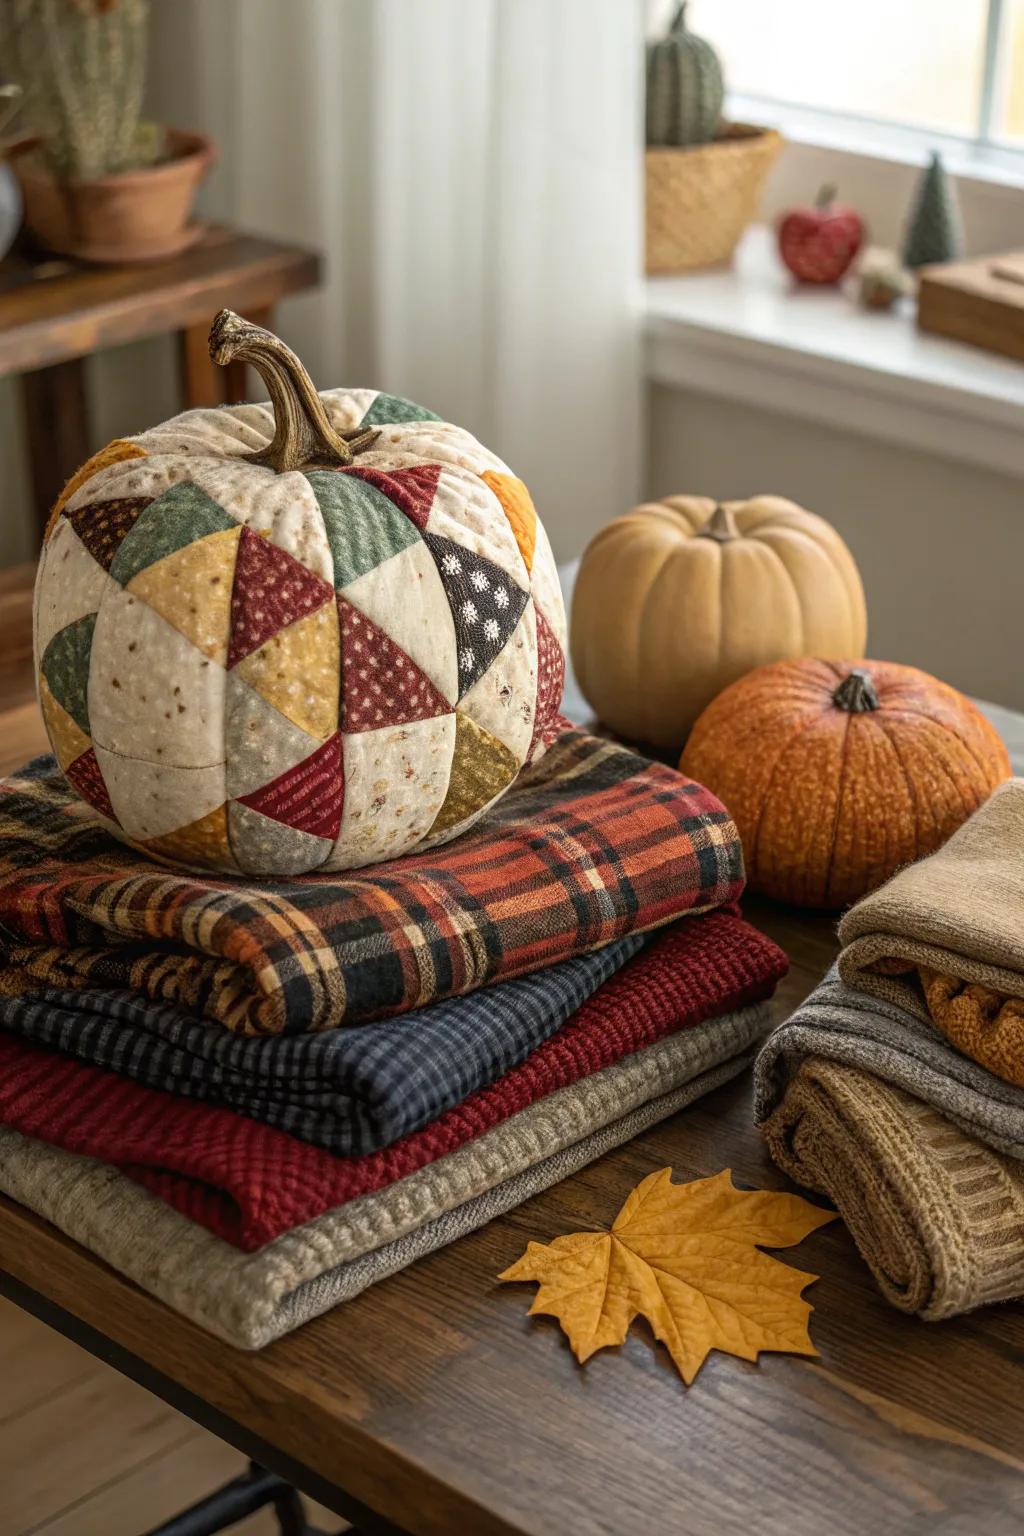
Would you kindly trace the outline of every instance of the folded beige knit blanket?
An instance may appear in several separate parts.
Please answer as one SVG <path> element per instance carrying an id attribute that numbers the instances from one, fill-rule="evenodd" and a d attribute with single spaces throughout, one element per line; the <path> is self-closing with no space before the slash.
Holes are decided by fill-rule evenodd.
<path id="1" fill-rule="evenodd" d="M 248 1254 L 186 1218 L 112 1166 L 55 1148 L 0 1126 L 0 1190 L 44 1218 L 176 1310 L 238 1348 L 257 1349 L 416 1260 L 520 1204 L 733 1077 L 749 1064 L 752 1048 L 771 1025 L 770 1003 L 765 1002 L 681 1031 L 531 1105 L 467 1145 L 383 1189 L 340 1206 Z"/>
<path id="2" fill-rule="evenodd" d="M 855 988 L 889 1000 L 931 1021 L 961 1050 L 1005 1080 L 1024 1086 L 1024 779 L 1013 779 L 998 787 L 986 803 L 933 855 L 905 868 L 847 912 L 839 924 L 841 978 Z"/>
<path id="3" fill-rule="evenodd" d="M 816 1056 L 804 1061 L 762 1129 L 774 1161 L 796 1181 L 832 1199 L 888 1301 L 900 1309 L 934 1321 L 1024 1294 L 1024 1166 L 973 1140 L 923 1102 L 861 1070 Z"/>

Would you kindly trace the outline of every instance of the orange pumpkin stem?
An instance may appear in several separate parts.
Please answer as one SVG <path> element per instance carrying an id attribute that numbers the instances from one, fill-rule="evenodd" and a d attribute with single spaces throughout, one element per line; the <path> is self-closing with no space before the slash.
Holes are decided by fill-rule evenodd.
<path id="1" fill-rule="evenodd" d="M 320 397 L 300 359 L 275 334 L 242 318 L 232 311 L 223 308 L 215 317 L 209 335 L 210 357 L 221 367 L 237 360 L 249 363 L 259 372 L 269 390 L 276 429 L 268 447 L 247 456 L 249 462 L 274 469 L 278 473 L 310 467 L 338 468 L 351 464 L 355 455 L 368 450 L 380 435 L 377 430 L 339 432 L 331 425 Z"/>
<path id="2" fill-rule="evenodd" d="M 853 668 L 850 672 L 837 686 L 832 694 L 832 701 L 837 708 L 852 713 L 872 712 L 880 707 L 880 701 L 873 681 L 869 673 L 863 668 Z"/>
<path id="3" fill-rule="evenodd" d="M 741 537 L 741 533 L 731 509 L 719 503 L 696 537 L 709 538 L 721 543 L 728 542 Z"/>

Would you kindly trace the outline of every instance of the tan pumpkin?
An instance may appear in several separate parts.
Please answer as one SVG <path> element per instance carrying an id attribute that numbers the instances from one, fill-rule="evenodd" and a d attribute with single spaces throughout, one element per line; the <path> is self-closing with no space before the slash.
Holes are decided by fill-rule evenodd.
<path id="1" fill-rule="evenodd" d="M 705 497 L 679 496 L 641 505 L 607 525 L 588 545 L 577 578 L 571 618 L 570 653 L 581 690 L 602 721 L 626 738 L 678 750 L 701 711 L 725 686 L 760 664 L 805 655 L 836 657 L 862 654 L 867 640 L 864 592 L 853 557 L 836 531 L 823 519 L 782 498 L 766 495 L 720 505 Z"/>
<path id="2" fill-rule="evenodd" d="M 862 897 L 902 866 L 938 848 L 1011 772 L 1008 754 L 994 727 L 966 697 L 928 674 L 908 666 L 874 661 L 840 662 L 804 659 L 763 666 L 733 684 L 715 699 L 696 722 L 679 767 L 716 793 L 734 817 L 743 843 L 749 888 L 801 906 L 838 908 Z"/>

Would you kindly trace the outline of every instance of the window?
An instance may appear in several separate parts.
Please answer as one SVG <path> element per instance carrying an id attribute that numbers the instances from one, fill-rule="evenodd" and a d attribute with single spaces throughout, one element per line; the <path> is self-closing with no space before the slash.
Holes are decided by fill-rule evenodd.
<path id="1" fill-rule="evenodd" d="M 978 142 L 1024 149 L 1024 0 L 859 0 L 855 7 L 818 0 L 689 0 L 688 24 L 719 48 L 725 63 L 731 92 L 826 113 L 893 123 Z"/>

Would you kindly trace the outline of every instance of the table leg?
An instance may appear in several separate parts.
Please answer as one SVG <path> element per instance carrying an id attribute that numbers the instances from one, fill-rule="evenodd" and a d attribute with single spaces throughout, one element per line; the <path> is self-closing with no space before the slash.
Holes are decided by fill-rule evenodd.
<path id="1" fill-rule="evenodd" d="M 20 383 L 34 505 L 40 536 L 45 529 L 51 507 L 67 481 L 86 459 L 89 451 L 88 411 L 84 359 L 73 359 L 21 375 Z"/>
<path id="2" fill-rule="evenodd" d="M 220 369 L 209 357 L 208 340 L 209 324 L 205 322 L 179 332 L 179 354 L 182 395 L 186 409 L 240 403 L 247 398 L 247 364 L 235 361 Z M 273 308 L 268 306 L 248 310 L 244 317 L 258 325 L 270 328 L 273 318 Z"/>

